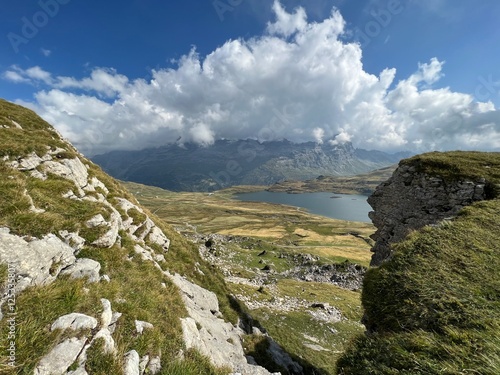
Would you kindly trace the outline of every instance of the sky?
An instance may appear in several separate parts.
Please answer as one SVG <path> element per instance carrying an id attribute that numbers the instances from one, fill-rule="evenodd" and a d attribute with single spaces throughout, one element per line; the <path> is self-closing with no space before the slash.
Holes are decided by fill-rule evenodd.
<path id="1" fill-rule="evenodd" d="M 500 151 L 500 2 L 496 0 L 204 0 L 162 1 L 158 0 L 38 0 L 20 0 L 3 4 L 0 20 L 0 97 L 31 108 L 53 125 L 81 151 L 89 156 L 117 149 L 138 149 L 191 142 L 207 147 L 219 139 L 256 139 L 263 141 L 286 139 L 296 142 L 314 141 L 325 145 L 352 142 L 355 147 L 393 152 L 400 151 L 422 152 L 436 150 L 470 149 Z"/>

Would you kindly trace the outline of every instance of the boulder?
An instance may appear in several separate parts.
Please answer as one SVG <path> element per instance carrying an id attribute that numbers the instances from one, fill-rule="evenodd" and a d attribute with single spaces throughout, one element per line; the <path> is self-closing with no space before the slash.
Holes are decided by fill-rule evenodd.
<path id="1" fill-rule="evenodd" d="M 60 375 L 65 374 L 68 368 L 74 363 L 86 344 L 86 338 L 70 338 L 59 344 L 55 347 L 45 356 L 41 359 L 34 371 L 34 375 Z"/>
<path id="2" fill-rule="evenodd" d="M 77 188 L 82 189 L 88 185 L 88 173 L 87 169 L 83 163 L 82 163 L 78 157 L 73 159 L 62 159 L 60 162 L 56 161 L 48 161 L 43 164 L 44 171 L 47 173 L 51 173 L 63 178 L 73 181 L 77 187 Z"/>
<path id="3" fill-rule="evenodd" d="M 103 311 L 101 315 L 101 325 L 103 328 L 107 328 L 110 324 L 112 324 L 113 315 L 111 307 L 111 304 L 109 300 L 103 298 L 102 300 L 101 298 L 101 302 L 103 309 Z"/>
<path id="4" fill-rule="evenodd" d="M 36 239 L 29 242 L 21 237 L 10 234 L 9 228 L 0 228 L 0 263 L 7 263 L 16 265 L 16 271 L 20 278 L 17 283 L 16 288 L 16 294 L 29 286 L 44 285 L 54 281 L 62 269 L 66 268 L 74 264 L 76 260 L 73 249 L 52 233 L 41 239 Z"/>
<path id="5" fill-rule="evenodd" d="M 123 375 L 140 375 L 140 371 L 139 366 L 140 359 L 138 354 L 137 351 L 133 350 L 125 354 L 124 359 Z"/>
<path id="6" fill-rule="evenodd" d="M 161 229 L 156 226 L 152 228 L 148 238 L 150 242 L 156 244 L 160 246 L 165 250 L 163 251 L 168 251 L 170 245 L 170 241 L 169 240 L 164 234 L 161 230 Z"/>
<path id="7" fill-rule="evenodd" d="M 73 313 L 59 317 L 51 326 L 51 332 L 57 329 L 64 330 L 73 330 L 94 329 L 97 327 L 98 321 L 94 318 L 83 314 L 77 313 Z"/>
<path id="8" fill-rule="evenodd" d="M 90 259 L 82 258 L 77 260 L 74 264 L 68 267 L 61 272 L 61 275 L 70 275 L 70 277 L 78 279 L 83 278 L 88 278 L 88 281 L 92 283 L 101 281 L 99 274 L 101 267 L 100 263 Z"/>
<path id="9" fill-rule="evenodd" d="M 244 375 L 270 375 L 269 371 L 262 367 L 249 364 L 245 355 L 241 342 L 240 336 L 243 332 L 238 328 L 217 317 L 219 309 L 217 298 L 215 294 L 196 285 L 178 275 L 174 276 L 167 274 L 181 291 L 188 311 L 189 317 L 181 319 L 184 341 L 187 349 L 193 348 L 197 349 L 200 353 L 210 358 L 213 364 L 217 366 L 228 366 L 235 372 Z"/>
<path id="10" fill-rule="evenodd" d="M 92 243 L 94 245 L 98 247 L 105 248 L 111 248 L 116 242 L 122 225 L 122 221 L 121 216 L 117 210 L 108 203 L 108 207 L 112 210 L 110 221 L 106 223 L 110 229 L 100 238 Z"/>
<path id="11" fill-rule="evenodd" d="M 102 328 L 93 338 L 92 342 L 90 343 L 92 344 L 97 340 L 102 338 L 104 341 L 104 345 L 103 349 L 104 353 L 114 353 L 116 352 L 115 343 L 110 331 L 108 328 Z"/>
<path id="12" fill-rule="evenodd" d="M 63 238 L 64 242 L 70 246 L 76 251 L 78 251 L 82 250 L 85 244 L 85 239 L 79 236 L 78 233 L 72 233 L 65 230 L 61 230 L 63 231 L 59 231 L 59 235 Z"/>

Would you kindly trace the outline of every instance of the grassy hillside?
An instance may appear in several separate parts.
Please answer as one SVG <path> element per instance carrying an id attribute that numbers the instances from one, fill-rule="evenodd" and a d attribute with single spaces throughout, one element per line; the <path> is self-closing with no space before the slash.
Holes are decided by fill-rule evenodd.
<path id="1" fill-rule="evenodd" d="M 494 375 L 500 373 L 500 226 L 499 221 L 500 205 L 498 185 L 500 181 L 500 153 L 451 152 L 426 154 L 402 161 L 414 167 L 415 171 L 441 176 L 447 181 L 485 178 L 490 200 L 476 203 L 462 210 L 457 218 L 452 221 L 447 221 L 436 227 L 427 227 L 410 235 L 406 240 L 396 245 L 393 258 L 379 267 L 368 271 L 364 281 L 362 300 L 365 311 L 364 321 L 370 333 L 358 337 L 347 352 L 338 362 L 338 373 L 343 375 L 410 374 L 471 374 Z"/>
<path id="2" fill-rule="evenodd" d="M 290 206 L 256 202 L 242 202 L 232 198 L 233 193 L 252 190 L 252 187 L 235 187 L 211 194 L 203 193 L 176 193 L 154 187 L 131 183 L 124 184 L 143 205 L 188 237 L 216 234 L 225 236 L 227 243 L 218 237 L 214 240 L 212 261 L 225 271 L 228 286 L 234 295 L 246 303 L 252 315 L 284 349 L 307 368 L 306 374 L 335 374 L 335 363 L 349 341 L 356 335 L 362 333 L 360 291 L 347 290 L 326 282 L 305 282 L 285 273 L 298 266 L 296 259 L 315 259 L 314 264 L 329 264 L 349 262 L 368 266 L 371 255 L 369 241 L 374 229 L 371 224 L 336 220 L 309 214 Z M 341 321 L 318 320 L 315 315 L 325 311 L 310 307 L 315 303 L 328 304 L 341 312 Z M 250 335 L 245 342 L 248 353 L 265 362 L 262 337 Z M 271 272 L 261 270 L 267 265 L 271 268 Z"/>
<path id="3" fill-rule="evenodd" d="M 85 239 L 87 244 L 77 257 L 94 259 L 100 263 L 102 273 L 110 276 L 111 282 L 88 284 L 83 281 L 61 277 L 49 285 L 30 288 L 17 297 L 16 370 L 8 366 L 6 354 L 0 355 L 0 374 L 31 374 L 41 357 L 50 351 L 65 336 L 61 331 L 49 332 L 50 325 L 59 316 L 75 312 L 96 316 L 102 311 L 100 299 L 105 298 L 111 301 L 115 310 L 124 313 L 114 334 L 118 352 L 116 356 L 104 355 L 98 350 L 88 351 L 87 371 L 91 374 L 117 374 L 121 372 L 123 354 L 133 348 L 151 356 L 162 355 L 162 374 L 222 374 L 226 371 L 214 369 L 207 360 L 194 352 L 186 352 L 183 360 L 178 355 L 184 348 L 180 318 L 187 316 L 178 288 L 150 262 L 142 260 L 134 251 L 134 243 L 126 232 L 120 233 L 121 243 L 107 250 L 88 245 L 101 235 L 98 229 L 89 230 L 85 225 L 86 221 L 100 213 L 106 218 L 110 215 L 109 208 L 98 202 L 64 199 L 61 195 L 75 187 L 71 181 L 49 174 L 46 181 L 32 177 L 31 172 L 14 169 L 7 164 L 33 153 L 41 156 L 52 150 L 54 160 L 79 157 L 88 167 L 89 177 L 96 177 L 110 189 L 106 199 L 112 202 L 117 196 L 136 202 L 133 196 L 117 182 L 102 172 L 100 168 L 82 157 L 73 147 L 61 139 L 53 128 L 31 111 L 0 99 L 0 227 L 10 228 L 11 232 L 27 239 L 40 238 L 49 233 L 58 234 L 62 230 L 77 232 Z M 230 306 L 229 293 L 221 275 L 200 258 L 196 247 L 146 210 L 148 214 L 171 240 L 170 250 L 165 255 L 165 267 L 173 272 L 177 272 L 217 293 L 226 319 L 236 322 L 238 315 Z M 0 320 L 0 353 L 6 353 L 9 342 L 5 333 L 8 329 L 7 319 Z M 141 336 L 134 334 L 135 319 L 152 323 L 155 327 Z M 0 287 L 4 287 L 7 281 L 6 268 L 3 264 L 0 268 Z"/>

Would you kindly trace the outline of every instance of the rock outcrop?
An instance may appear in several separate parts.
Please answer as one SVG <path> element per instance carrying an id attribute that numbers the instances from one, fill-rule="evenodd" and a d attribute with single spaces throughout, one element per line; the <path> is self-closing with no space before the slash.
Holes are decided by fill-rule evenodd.
<path id="1" fill-rule="evenodd" d="M 371 262 L 371 266 L 378 266 L 392 256 L 391 245 L 404 239 L 411 231 L 419 229 L 427 225 L 433 225 L 456 216 L 461 209 L 475 202 L 492 198 L 491 194 L 490 183 L 485 177 L 468 178 L 467 176 L 455 177 L 444 177 L 435 173 L 429 173 L 421 170 L 416 160 L 410 159 L 402 162 L 389 180 L 378 186 L 374 193 L 368 198 L 368 202 L 374 210 L 369 215 L 377 229 L 376 233 L 372 237 L 376 242 L 372 250 L 374 254 Z M 486 176 L 488 169 L 486 165 L 484 171 Z"/>
<path id="2" fill-rule="evenodd" d="M 215 294 L 180 276 L 171 276 L 167 269 L 166 258 L 170 256 L 170 238 L 166 234 L 167 226 L 155 221 L 121 186 L 80 154 L 49 125 L 30 111 L 0 100 L 0 122 L 15 117 L 19 122 L 11 121 L 13 126 L 1 126 L 0 148 L 0 267 L 8 269 L 9 282 L 5 285 L 1 279 L 0 308 L 5 304 L 11 321 L 17 309 L 34 321 L 32 331 L 53 337 L 42 351 L 30 353 L 27 347 L 19 348 L 32 371 L 38 375 L 85 375 L 93 367 L 87 356 L 106 355 L 118 364 L 109 373 L 118 374 L 156 374 L 162 370 L 162 366 L 182 357 L 182 348 L 192 348 L 210 356 L 214 365 L 228 367 L 241 375 L 270 374 L 265 368 L 249 363 L 242 348 L 242 329 L 224 320 Z M 38 320 L 38 312 L 15 302 L 22 299 L 20 294 L 33 292 L 33 287 L 42 294 L 46 286 L 65 296 L 48 299 L 53 305 L 66 298 L 71 299 L 51 310 L 50 321 L 45 315 Z M 160 333 L 162 324 L 164 330 L 176 333 L 174 348 L 168 346 L 168 363 Z M 161 319 L 156 313 L 158 309 L 175 310 L 176 322 Z M 23 323 L 24 331 L 13 329 L 14 339 L 21 343 L 28 330 Z M 148 306 L 141 306 L 150 286 L 155 298 Z M 191 246 L 181 242 L 177 248 L 189 257 Z M 179 306 L 156 306 L 157 301 L 177 301 Z M 181 322 L 177 321 L 184 313 L 181 294 L 189 314 Z M 26 365 L 13 361 L 9 366 L 16 369 Z M 128 338 L 123 331 L 129 324 L 132 328 Z M 116 306 L 123 306 L 123 314 L 112 309 Z M 182 346 L 182 327 L 186 345 Z M 129 294 L 130 285 L 138 288 Z M 200 262 L 195 267 L 202 274 Z M 0 325 L 6 321 L 0 314 Z M 124 268 L 114 269 L 116 263 Z M 167 287 L 168 277 L 173 281 Z M 154 324 L 137 318 L 151 320 Z M 160 270 L 154 276 L 149 273 Z M 192 259 L 185 259 L 187 265 Z M 166 292 L 169 298 L 162 298 Z"/>
<path id="3" fill-rule="evenodd" d="M 498 217 L 500 210 L 500 153 L 456 152 L 435 152 L 421 155 L 402 161 L 390 180 L 380 186 L 368 200 L 375 211 L 370 215 L 378 229 L 374 236 L 376 243 L 371 267 L 364 276 L 362 300 L 366 332 L 355 339 L 337 363 L 337 373 L 345 375 L 372 374 L 454 374 L 470 371 L 479 374 L 497 374 L 500 362 L 498 341 L 500 313 L 496 296 L 500 295 L 498 272 L 500 268 L 500 227 Z"/>

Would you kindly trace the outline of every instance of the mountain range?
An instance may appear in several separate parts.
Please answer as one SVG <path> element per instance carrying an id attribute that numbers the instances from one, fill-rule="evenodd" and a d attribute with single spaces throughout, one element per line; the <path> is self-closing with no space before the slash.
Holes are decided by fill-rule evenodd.
<path id="1" fill-rule="evenodd" d="M 91 159 L 98 164 L 108 173 L 118 179 L 151 185 L 174 191 L 211 191 L 236 185 L 267 185 L 286 180 L 304 180 L 314 178 L 320 175 L 346 176 L 364 173 L 391 165 L 408 156 L 405 152 L 390 154 L 379 151 L 371 151 L 354 148 L 350 142 L 334 145 L 329 143 L 319 144 L 313 142 L 301 143 L 293 143 L 287 140 L 265 142 L 261 143 L 255 140 L 219 140 L 210 146 L 204 147 L 193 144 L 172 144 L 161 147 L 136 151 L 115 151 L 95 156 Z"/>

